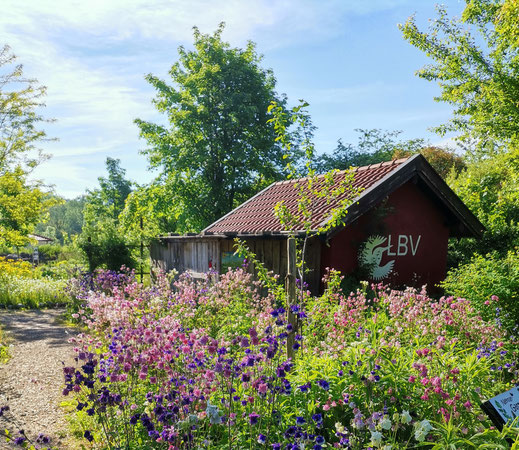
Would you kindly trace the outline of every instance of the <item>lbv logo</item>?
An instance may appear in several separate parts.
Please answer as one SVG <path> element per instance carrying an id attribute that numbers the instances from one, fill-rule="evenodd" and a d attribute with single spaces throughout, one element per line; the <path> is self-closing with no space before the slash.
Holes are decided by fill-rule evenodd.
<path id="1" fill-rule="evenodd" d="M 392 235 L 386 237 L 382 236 L 372 236 L 368 238 L 359 255 L 359 259 L 362 265 L 366 266 L 370 271 L 371 278 L 374 280 L 380 280 L 387 277 L 392 271 L 395 263 L 395 259 L 388 261 L 383 265 L 381 264 L 384 253 L 388 256 L 406 256 L 409 254 L 415 256 L 418 250 L 421 239 L 421 234 L 416 239 L 411 235 L 398 235 L 396 242 L 392 242 Z"/>

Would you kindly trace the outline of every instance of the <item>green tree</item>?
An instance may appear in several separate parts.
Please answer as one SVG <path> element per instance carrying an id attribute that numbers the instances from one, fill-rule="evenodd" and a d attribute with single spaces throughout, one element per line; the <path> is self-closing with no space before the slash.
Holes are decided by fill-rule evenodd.
<path id="1" fill-rule="evenodd" d="M 47 196 L 45 192 L 36 187 L 31 186 L 27 179 L 27 174 L 19 167 L 7 172 L 0 176 L 0 244 L 10 246 L 22 246 L 28 242 L 27 235 L 33 231 L 35 225 L 48 208 L 54 203 L 52 199 Z"/>
<path id="2" fill-rule="evenodd" d="M 486 228 L 482 239 L 463 239 L 458 242 L 451 242 L 449 254 L 451 267 L 469 262 L 474 254 L 484 255 L 494 252 L 500 257 L 505 257 L 509 251 L 515 251 L 519 246 L 519 149 L 513 149 L 508 152 L 484 160 L 471 162 L 465 171 L 458 174 L 452 174 L 447 181 L 451 187 L 478 218 Z"/>
<path id="3" fill-rule="evenodd" d="M 422 154 L 436 171 L 445 179 L 453 172 L 458 174 L 467 167 L 464 158 L 453 151 L 448 149 L 434 146 L 426 146 L 417 151 L 401 149 L 396 149 L 392 158 L 397 159 L 411 156 L 416 153 Z"/>
<path id="4" fill-rule="evenodd" d="M 85 196 L 80 196 L 74 199 L 65 199 L 58 197 L 56 199 L 59 203 L 51 207 L 48 212 L 48 218 L 44 221 L 40 222 L 35 228 L 35 232 L 58 240 L 62 244 L 66 243 L 72 236 L 81 234 L 83 223 L 83 211 L 85 204 Z"/>
<path id="5" fill-rule="evenodd" d="M 35 80 L 24 77 L 22 65 L 16 65 L 16 56 L 12 53 L 7 45 L 0 49 L 0 244 L 5 246 L 22 245 L 28 242 L 27 236 L 34 228 L 49 207 L 54 204 L 39 181 L 29 181 L 29 172 L 46 157 L 36 145 L 46 138 L 46 133 L 38 127 L 46 120 L 38 113 L 39 107 L 44 106 L 42 99 L 45 93 L 45 87 L 39 86 Z"/>
<path id="6" fill-rule="evenodd" d="M 77 244 L 86 256 L 90 270 L 92 271 L 99 267 L 103 267 L 113 270 L 119 270 L 121 266 L 134 267 L 135 263 L 131 249 L 136 243 L 130 240 L 121 230 L 119 217 L 124 208 L 125 202 L 131 192 L 133 183 L 125 178 L 126 171 L 120 165 L 120 160 L 107 157 L 106 162 L 107 177 L 98 177 L 99 188 L 89 191 L 85 197 L 85 204 L 83 212 L 83 229 Z"/>
<path id="7" fill-rule="evenodd" d="M 269 119 L 268 106 L 272 100 L 276 100 L 275 79 L 271 70 L 265 70 L 260 66 L 261 58 L 256 52 L 254 43 L 249 42 L 245 49 L 233 48 L 220 37 L 225 27 L 222 23 L 213 35 L 207 35 L 194 28 L 194 51 L 179 47 L 179 59 L 169 71 L 173 85 L 150 74 L 145 78 L 158 91 L 154 103 L 158 110 L 167 116 L 169 126 L 163 126 L 136 119 L 142 135 L 149 147 L 142 152 L 148 157 L 151 167 L 161 171 L 157 183 L 167 183 L 173 191 L 175 209 L 183 211 L 177 225 L 179 230 L 198 230 L 217 219 L 273 181 L 284 178 L 286 162 Z M 284 99 L 277 99 L 278 104 L 284 105 Z"/>
<path id="8" fill-rule="evenodd" d="M 162 234 L 184 227 L 184 225 L 179 225 L 180 220 L 184 224 L 189 219 L 183 215 L 184 211 L 177 205 L 173 187 L 168 184 L 166 179 L 165 183 L 152 182 L 148 185 L 142 186 L 134 190 L 127 199 L 124 210 L 119 217 L 121 228 L 129 239 L 138 243 L 142 239 L 147 243 L 151 240 Z M 140 223 L 142 217 L 143 225 L 142 230 Z"/>
<path id="9" fill-rule="evenodd" d="M 438 6 L 438 18 L 431 22 L 429 33 L 419 30 L 413 17 L 400 27 L 406 40 L 433 59 L 434 63 L 426 66 L 417 72 L 418 76 L 427 80 L 438 82 L 442 92 L 435 100 L 451 104 L 454 108 L 452 120 L 434 129 L 442 135 L 450 131 L 461 133 L 463 139 L 476 139 L 480 148 L 491 149 L 496 146 L 519 142 L 519 45 L 517 20 L 519 9 L 518 0 L 465 0 L 466 5 L 461 18 L 449 18 L 445 7 Z"/>
<path id="10" fill-rule="evenodd" d="M 87 227 L 100 222 L 110 219 L 117 223 L 119 215 L 124 208 L 126 199 L 132 190 L 132 181 L 125 179 L 126 170 L 120 166 L 120 160 L 108 157 L 105 162 L 108 177 L 98 177 L 99 188 L 89 191 L 85 197 L 84 222 Z"/>
<path id="11" fill-rule="evenodd" d="M 34 168 L 42 159 L 46 157 L 36 145 L 47 138 L 45 131 L 39 127 L 42 123 L 50 121 L 38 113 L 38 108 L 44 106 L 42 99 L 45 95 L 46 87 L 38 85 L 37 80 L 26 78 L 23 74 L 23 66 L 16 63 L 16 57 L 11 51 L 9 46 L 5 45 L 0 50 L 0 176 L 7 170 L 20 166 L 26 170 Z"/>
<path id="12" fill-rule="evenodd" d="M 396 151 L 400 151 L 408 154 L 412 154 L 420 151 L 426 144 L 423 139 L 401 140 L 399 138 L 401 131 L 386 131 L 378 129 L 355 129 L 359 133 L 358 144 L 347 143 L 345 144 L 339 139 L 337 147 L 332 154 L 324 154 L 317 158 L 316 164 L 316 170 L 320 173 L 324 173 L 336 169 L 341 170 L 345 170 L 353 166 L 362 166 L 392 160 Z"/>

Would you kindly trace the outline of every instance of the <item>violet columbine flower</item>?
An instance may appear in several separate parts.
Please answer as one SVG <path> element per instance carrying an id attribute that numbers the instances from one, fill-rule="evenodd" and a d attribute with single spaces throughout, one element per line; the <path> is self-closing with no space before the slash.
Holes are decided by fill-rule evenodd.
<path id="1" fill-rule="evenodd" d="M 325 380 L 320 380 L 316 382 L 322 389 L 326 391 L 329 390 L 330 386 L 328 382 Z"/>
<path id="2" fill-rule="evenodd" d="M 261 416 L 254 412 L 250 414 L 249 415 L 249 421 L 251 425 L 253 425 L 257 424 L 260 417 Z"/>

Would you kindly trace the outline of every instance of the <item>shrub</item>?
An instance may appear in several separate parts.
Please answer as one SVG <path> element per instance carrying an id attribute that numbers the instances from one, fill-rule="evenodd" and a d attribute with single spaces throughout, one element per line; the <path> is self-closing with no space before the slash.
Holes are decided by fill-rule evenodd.
<path id="1" fill-rule="evenodd" d="M 478 309 L 484 319 L 489 320 L 496 318 L 503 321 L 510 330 L 519 324 L 519 251 L 511 251 L 503 258 L 496 253 L 490 254 L 485 257 L 477 255 L 470 262 L 450 271 L 442 285 L 445 291 L 453 295 L 470 299 L 472 304 Z"/>
<path id="2" fill-rule="evenodd" d="M 103 268 L 114 271 L 118 270 L 123 266 L 133 268 L 136 264 L 132 257 L 130 248 L 127 244 L 124 237 L 120 235 L 114 226 L 107 224 L 106 228 L 102 230 L 98 230 L 88 236 L 83 234 L 78 241 L 78 245 L 86 257 L 90 272 L 94 272 L 98 268 Z"/>
<path id="3" fill-rule="evenodd" d="M 519 148 L 484 159 L 472 162 L 468 165 L 467 169 L 458 174 L 452 174 L 447 181 L 450 186 L 482 223 L 486 228 L 481 239 L 467 238 L 459 240 L 452 240 L 449 244 L 449 263 L 452 268 L 460 264 L 469 263 L 474 254 L 484 255 L 496 252 L 502 257 L 519 246 Z"/>
<path id="4" fill-rule="evenodd" d="M 29 262 L 10 259 L 5 257 L 0 257 L 0 275 L 9 275 L 21 277 L 32 277 L 33 273 L 32 269 L 33 269 L 32 265 Z"/>
<path id="5" fill-rule="evenodd" d="M 46 245 L 42 245 L 38 246 L 38 251 L 40 256 L 40 260 L 45 261 L 57 260 L 61 252 L 62 247 L 60 245 L 56 244 L 44 244 Z"/>

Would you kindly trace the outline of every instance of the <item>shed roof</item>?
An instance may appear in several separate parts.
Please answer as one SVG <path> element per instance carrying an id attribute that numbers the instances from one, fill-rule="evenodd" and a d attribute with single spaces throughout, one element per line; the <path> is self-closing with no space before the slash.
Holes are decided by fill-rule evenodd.
<path id="1" fill-rule="evenodd" d="M 467 236 L 480 236 L 484 227 L 430 165 L 423 156 L 418 154 L 411 157 L 355 168 L 353 186 L 362 190 L 358 196 L 353 200 L 339 230 L 351 223 L 405 183 L 412 180 L 418 184 L 446 213 L 452 236 L 462 237 Z M 244 234 L 279 233 L 285 230 L 274 213 L 274 207 L 282 200 L 292 214 L 296 214 L 299 194 L 295 184 L 303 179 L 299 179 L 274 183 L 263 190 L 203 230 L 203 234 Z M 329 220 L 331 212 L 348 194 L 346 193 L 328 203 L 326 198 L 313 198 L 311 226 L 316 231 Z M 339 186 L 347 171 L 337 172 L 334 178 L 334 186 Z M 324 176 L 319 176 L 316 187 L 324 181 Z M 329 231 L 330 236 L 338 229 Z"/>
<path id="2" fill-rule="evenodd" d="M 27 236 L 31 239 L 35 240 L 39 243 L 45 243 L 52 242 L 53 240 L 53 239 L 48 237 L 36 234 L 30 234 Z"/>

